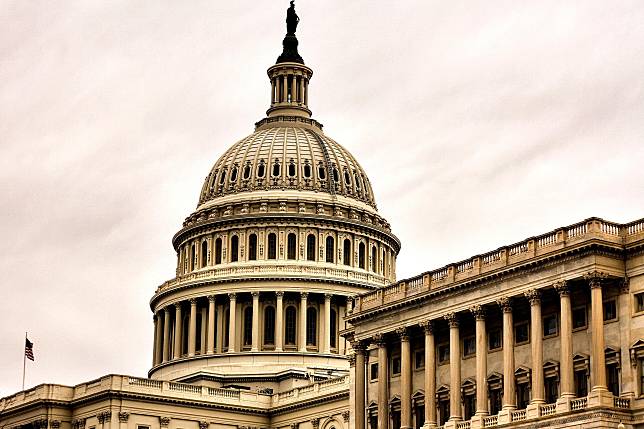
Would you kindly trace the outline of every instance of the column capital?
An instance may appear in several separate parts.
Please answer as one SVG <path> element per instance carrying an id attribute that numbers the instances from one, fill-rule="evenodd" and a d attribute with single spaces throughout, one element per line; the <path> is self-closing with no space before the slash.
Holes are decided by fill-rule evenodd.
<path id="1" fill-rule="evenodd" d="M 486 316 L 486 312 L 483 306 L 478 304 L 470 307 L 469 309 L 472 314 L 475 318 L 475 320 L 485 320 Z"/>
<path id="2" fill-rule="evenodd" d="M 503 313 L 512 313 L 512 298 L 508 297 L 502 297 L 497 300 L 497 304 L 502 308 Z"/>
<path id="3" fill-rule="evenodd" d="M 170 305 L 169 305 L 165 307 L 164 306 L 163 310 L 166 316 L 167 315 L 169 314 L 171 310 Z"/>
<path id="4" fill-rule="evenodd" d="M 255 291 L 251 293 L 252 297 L 254 298 L 258 298 L 260 294 L 258 291 Z"/>
<path id="5" fill-rule="evenodd" d="M 561 297 L 570 295 L 570 288 L 567 281 L 565 280 L 561 280 L 554 283 L 553 286 L 560 296 Z"/>
<path id="6" fill-rule="evenodd" d="M 301 292 L 301 299 L 307 299 L 307 298 L 309 294 L 309 292 Z"/>
<path id="7" fill-rule="evenodd" d="M 630 291 L 630 281 L 629 277 L 625 277 L 620 283 L 620 294 L 628 294 Z"/>
<path id="8" fill-rule="evenodd" d="M 173 304 L 176 310 L 181 310 L 181 302 L 177 302 L 172 304 L 172 306 Z"/>
<path id="9" fill-rule="evenodd" d="M 455 312 L 451 312 L 444 315 L 444 319 L 447 321 L 450 328 L 458 328 L 459 326 L 459 322 L 457 314 Z"/>
<path id="10" fill-rule="evenodd" d="M 189 301 L 191 305 L 192 306 L 196 306 L 197 302 L 197 299 L 195 298 L 190 298 Z"/>
<path id="11" fill-rule="evenodd" d="M 216 300 L 216 296 L 214 295 L 208 295 L 207 297 L 209 301 L 210 302 L 214 303 Z"/>
<path id="12" fill-rule="evenodd" d="M 355 354 L 365 354 L 365 353 L 367 349 L 367 343 L 364 341 L 351 341 L 351 348 L 354 350 Z"/>
<path id="13" fill-rule="evenodd" d="M 373 335 L 372 342 L 375 344 L 379 347 L 386 347 L 386 341 L 384 335 L 380 333 Z"/>
<path id="14" fill-rule="evenodd" d="M 333 296 L 333 294 L 327 293 L 324 296 L 326 301 L 327 300 L 331 300 Z"/>
<path id="15" fill-rule="evenodd" d="M 402 343 L 403 342 L 408 342 L 409 340 L 409 331 L 407 327 L 400 327 L 395 330 L 395 332 L 399 337 Z"/>
<path id="16" fill-rule="evenodd" d="M 283 298 L 284 294 L 284 291 L 276 291 L 275 293 L 277 298 Z"/>
<path id="17" fill-rule="evenodd" d="M 156 313 L 154 314 L 153 315 L 153 322 L 156 323 L 157 323 L 158 317 Z"/>
<path id="18" fill-rule="evenodd" d="M 355 353 L 353 354 L 348 355 L 348 358 L 349 364 L 351 368 L 355 367 L 356 359 L 356 355 Z"/>
<path id="19" fill-rule="evenodd" d="M 432 320 L 426 320 L 420 322 L 419 325 L 423 330 L 426 335 L 433 335 L 434 325 Z"/>
<path id="20" fill-rule="evenodd" d="M 583 277 L 589 284 L 591 288 L 601 288 L 602 284 L 608 277 L 607 273 L 594 270 L 583 275 Z"/>
<path id="21" fill-rule="evenodd" d="M 228 296 L 230 300 L 236 300 L 237 296 L 237 294 L 235 293 L 228 293 Z"/>
<path id="22" fill-rule="evenodd" d="M 524 294 L 524 295 L 529 301 L 532 306 L 536 305 L 540 305 L 541 301 L 541 294 L 539 290 L 537 289 L 528 289 Z"/>

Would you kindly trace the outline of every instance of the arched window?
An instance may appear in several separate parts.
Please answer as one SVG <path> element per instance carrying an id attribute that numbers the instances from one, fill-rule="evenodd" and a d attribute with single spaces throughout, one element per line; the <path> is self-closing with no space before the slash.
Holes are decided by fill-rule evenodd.
<path id="1" fill-rule="evenodd" d="M 267 306 L 264 310 L 264 344 L 269 345 L 274 345 L 275 341 L 275 308 L 272 306 Z"/>
<path id="2" fill-rule="evenodd" d="M 331 236 L 327 236 L 326 241 L 326 262 L 331 263 L 333 263 L 335 258 L 334 243 L 334 238 Z"/>
<path id="3" fill-rule="evenodd" d="M 222 240 L 221 238 L 217 238 L 215 242 L 215 264 L 221 264 L 222 260 Z"/>
<path id="4" fill-rule="evenodd" d="M 306 330 L 306 344 L 314 346 L 317 345 L 317 310 L 313 307 L 309 307 L 306 311 L 306 317 L 307 321 Z"/>
<path id="5" fill-rule="evenodd" d="M 296 345 L 296 310 L 294 306 L 288 306 L 285 311 L 285 345 Z"/>
<path id="6" fill-rule="evenodd" d="M 255 234 L 250 234 L 249 236 L 248 251 L 248 259 L 251 260 L 257 260 L 257 235 Z"/>
<path id="7" fill-rule="evenodd" d="M 226 170 L 224 169 L 221 174 L 220 179 L 220 185 L 223 185 L 225 183 L 226 175 Z"/>
<path id="8" fill-rule="evenodd" d="M 292 159 L 288 166 L 288 176 L 290 177 L 294 177 L 296 174 L 296 170 L 294 162 L 293 163 Z"/>
<path id="9" fill-rule="evenodd" d="M 371 269 L 373 272 L 377 272 L 377 257 L 378 253 L 377 251 L 377 247 L 373 246 L 372 249 L 371 255 L 372 259 L 371 264 Z"/>
<path id="10" fill-rule="evenodd" d="M 307 163 L 306 163 L 303 168 L 303 174 L 305 178 L 310 178 L 311 176 L 311 166 Z"/>
<path id="11" fill-rule="evenodd" d="M 269 234 L 268 235 L 268 259 L 276 259 L 277 257 L 277 238 L 275 233 L 271 233 Z"/>
<path id="12" fill-rule="evenodd" d="M 358 190 L 359 192 L 361 187 L 360 183 L 360 180 L 358 175 L 355 171 L 354 173 L 354 179 L 357 192 Z"/>
<path id="13" fill-rule="evenodd" d="M 316 238 L 314 234 L 309 234 L 307 237 L 307 260 L 311 261 L 315 261 L 316 259 L 315 251 L 316 243 Z"/>
<path id="14" fill-rule="evenodd" d="M 352 185 L 351 184 L 351 177 L 349 171 L 345 169 L 344 172 L 344 176 L 345 184 L 348 186 Z"/>
<path id="15" fill-rule="evenodd" d="M 244 168 L 243 177 L 246 181 L 247 180 L 250 178 L 251 172 L 251 166 L 249 162 Z"/>
<path id="16" fill-rule="evenodd" d="M 360 242 L 359 247 L 359 268 L 364 269 L 365 267 L 365 254 L 366 250 L 365 245 L 363 242 Z"/>
<path id="17" fill-rule="evenodd" d="M 335 167 L 333 167 L 333 179 L 335 183 L 338 183 L 340 180 L 338 169 Z"/>
<path id="18" fill-rule="evenodd" d="M 237 235 L 233 235 L 231 239 L 230 256 L 231 262 L 237 262 L 239 257 L 239 239 Z"/>
<path id="19" fill-rule="evenodd" d="M 321 163 L 318 167 L 318 176 L 320 180 L 326 180 L 326 170 L 325 168 Z"/>
<path id="20" fill-rule="evenodd" d="M 330 347 L 335 348 L 337 347 L 337 339 L 336 335 L 337 329 L 337 314 L 335 309 L 331 309 L 330 312 Z"/>
<path id="21" fill-rule="evenodd" d="M 243 330 L 243 344 L 246 346 L 252 344 L 252 330 L 253 308 L 249 306 L 244 309 Z"/>
<path id="22" fill-rule="evenodd" d="M 190 250 L 190 271 L 194 271 L 195 267 L 195 257 L 196 249 L 195 244 L 192 244 Z"/>
<path id="23" fill-rule="evenodd" d="M 273 177 L 277 177 L 280 176 L 280 165 L 278 161 L 276 160 L 274 164 L 273 163 L 272 174 Z"/>
<path id="24" fill-rule="evenodd" d="M 289 233 L 287 239 L 287 255 L 288 259 L 292 260 L 296 259 L 297 246 L 296 241 L 296 234 L 292 233 Z"/>
<path id="25" fill-rule="evenodd" d="M 343 261 L 344 265 L 351 265 L 351 242 L 349 239 L 345 239 L 343 245 Z"/>
<path id="26" fill-rule="evenodd" d="M 260 160 L 260 162 L 257 168 L 257 176 L 258 178 L 262 178 L 265 176 L 265 172 L 266 168 L 263 160 Z"/>
<path id="27" fill-rule="evenodd" d="M 238 167 L 236 166 L 235 165 L 231 171 L 230 181 L 231 183 L 236 181 L 238 172 Z"/>
<path id="28" fill-rule="evenodd" d="M 205 267 L 207 266 L 208 254 L 208 241 L 203 241 L 201 245 L 201 267 Z"/>

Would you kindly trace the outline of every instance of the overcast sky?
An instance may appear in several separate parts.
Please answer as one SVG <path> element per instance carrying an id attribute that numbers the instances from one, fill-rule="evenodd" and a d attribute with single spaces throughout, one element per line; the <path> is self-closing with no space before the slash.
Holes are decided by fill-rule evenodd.
<path id="1" fill-rule="evenodd" d="M 226 148 L 253 131 L 253 123 L 263 117 L 269 101 L 268 68 L 280 54 L 287 0 L 176 1 L 88 0 L 70 1 L 0 0 L 0 233 L 3 245 L 0 266 L 0 397 L 21 388 L 24 331 L 35 344 L 35 363 L 27 363 L 27 387 L 44 382 L 75 384 L 110 373 L 145 376 L 152 360 L 152 314 L 147 303 L 157 286 L 174 275 L 176 259 L 170 240 L 196 205 L 203 179 Z M 309 105 L 327 133 L 354 153 L 370 177 L 380 210 L 404 245 L 398 263 L 399 279 L 595 216 L 623 223 L 644 217 L 644 3 L 640 1 L 470 1 L 298 0 L 300 54 L 314 71 Z"/>

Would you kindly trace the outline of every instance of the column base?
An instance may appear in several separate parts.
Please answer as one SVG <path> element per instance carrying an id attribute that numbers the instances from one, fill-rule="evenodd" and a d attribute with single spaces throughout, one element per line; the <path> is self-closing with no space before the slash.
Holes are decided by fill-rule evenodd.
<path id="1" fill-rule="evenodd" d="M 605 407 L 613 407 L 613 397 L 612 393 L 603 387 L 595 387 L 588 395 L 588 407 L 596 407 L 600 406 Z"/>
<path id="2" fill-rule="evenodd" d="M 422 429 L 433 429 L 437 427 L 437 424 L 434 422 L 427 422 L 427 421 L 423 424 Z"/>
<path id="3" fill-rule="evenodd" d="M 546 404 L 545 403 L 545 401 L 541 401 L 537 402 L 534 402 L 530 404 L 526 407 L 526 419 L 529 419 L 536 418 L 540 417 L 540 405 Z"/>
<path id="4" fill-rule="evenodd" d="M 457 425 L 457 423 L 461 421 L 462 420 L 460 418 L 456 419 L 451 418 L 444 424 L 444 429 L 456 429 Z"/>
<path id="5" fill-rule="evenodd" d="M 575 397 L 573 396 L 563 396 L 559 398 L 558 398 L 556 402 L 556 406 L 555 407 L 556 413 L 562 413 L 570 411 L 570 401 Z"/>
<path id="6" fill-rule="evenodd" d="M 499 425 L 503 424 L 507 424 L 511 423 L 511 411 L 515 410 L 517 408 L 515 407 L 507 407 L 498 412 L 498 423 Z"/>
<path id="7" fill-rule="evenodd" d="M 257 352 L 260 350 L 257 348 L 252 348 L 251 347 L 250 352 Z"/>
<path id="8" fill-rule="evenodd" d="M 483 427 L 483 419 L 486 414 L 475 414 L 471 419 L 471 424 L 470 428 L 473 429 L 479 429 Z"/>

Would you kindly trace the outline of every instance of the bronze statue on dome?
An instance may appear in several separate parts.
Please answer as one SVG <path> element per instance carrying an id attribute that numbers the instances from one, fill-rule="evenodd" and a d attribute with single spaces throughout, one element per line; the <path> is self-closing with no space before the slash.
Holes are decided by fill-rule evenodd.
<path id="1" fill-rule="evenodd" d="M 299 20 L 299 18 L 295 11 L 294 4 L 294 0 L 290 0 L 290 6 L 287 10 L 287 16 L 286 20 L 287 26 L 287 34 L 295 34 Z"/>

